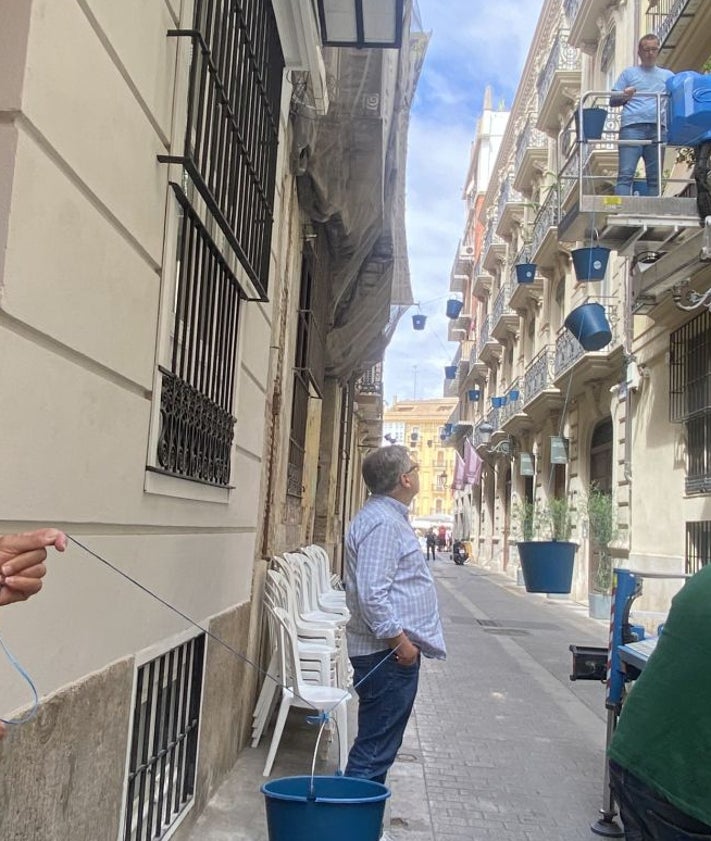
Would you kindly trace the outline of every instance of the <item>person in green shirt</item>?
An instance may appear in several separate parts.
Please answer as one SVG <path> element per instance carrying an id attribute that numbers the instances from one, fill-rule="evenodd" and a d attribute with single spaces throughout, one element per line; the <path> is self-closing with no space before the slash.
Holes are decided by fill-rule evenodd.
<path id="1" fill-rule="evenodd" d="M 655 649 L 624 703 L 619 721 L 608 751 L 611 787 L 619 808 L 628 841 L 711 841 L 711 667 L 711 565 L 707 565 L 689 579 L 673 599 L 670 611 Z"/>

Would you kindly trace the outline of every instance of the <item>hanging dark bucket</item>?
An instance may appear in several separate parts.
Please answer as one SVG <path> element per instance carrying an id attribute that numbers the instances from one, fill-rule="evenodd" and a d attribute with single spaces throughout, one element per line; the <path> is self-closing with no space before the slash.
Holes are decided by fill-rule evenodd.
<path id="1" fill-rule="evenodd" d="M 414 330 L 421 331 L 425 329 L 426 321 L 426 316 L 422 314 L 414 314 L 412 317 L 413 326 Z"/>
<path id="2" fill-rule="evenodd" d="M 557 594 L 570 593 L 572 582 L 575 555 L 577 544 L 565 541 L 532 541 L 518 543 L 518 550 L 526 591 L 533 593 L 552 593 Z"/>
<path id="3" fill-rule="evenodd" d="M 518 400 L 520 396 L 520 393 L 518 389 L 511 389 L 508 394 L 508 399 L 512 402 L 514 402 Z"/>
<path id="4" fill-rule="evenodd" d="M 534 281 L 537 267 L 537 264 L 533 263 L 523 263 L 515 265 L 516 275 L 518 283 L 531 283 Z"/>
<path id="5" fill-rule="evenodd" d="M 584 108 L 582 119 L 582 133 L 578 124 L 579 120 L 579 112 L 576 111 L 576 127 L 579 138 L 584 141 L 601 139 L 607 117 L 607 110 L 603 108 Z"/>
<path id="6" fill-rule="evenodd" d="M 469 401 L 475 402 L 480 399 L 481 393 L 479 389 L 470 389 L 467 393 Z"/>
<path id="7" fill-rule="evenodd" d="M 445 379 L 452 380 L 456 378 L 457 368 L 456 364 L 451 366 L 445 366 L 444 370 L 445 372 Z"/>
<path id="8" fill-rule="evenodd" d="M 595 301 L 578 306 L 565 319 L 564 325 L 580 343 L 585 351 L 597 351 L 609 344 L 612 339 L 612 334 L 603 306 Z"/>
<path id="9" fill-rule="evenodd" d="M 606 272 L 610 249 L 600 246 L 575 249 L 571 252 L 573 260 L 576 277 L 579 282 L 590 281 L 598 281 L 603 280 Z"/>
<path id="10" fill-rule="evenodd" d="M 506 398 L 502 396 L 495 396 L 491 398 L 492 408 L 500 408 L 506 404 Z"/>
<path id="11" fill-rule="evenodd" d="M 453 424 L 449 423 L 446 423 L 443 428 L 445 436 L 449 436 L 452 432 L 453 428 Z"/>
<path id="12" fill-rule="evenodd" d="M 343 776 L 319 777 L 300 776 L 271 780 L 260 788 L 265 797 L 265 803 L 269 841 L 314 841 L 318 839 L 337 838 L 341 841 L 378 841 L 382 826 L 385 803 L 391 792 L 385 785 L 368 780 Z"/>
<path id="13" fill-rule="evenodd" d="M 463 307 L 463 302 L 457 299 L 448 299 L 446 306 L 446 314 L 448 318 L 453 319 L 458 318 Z"/>

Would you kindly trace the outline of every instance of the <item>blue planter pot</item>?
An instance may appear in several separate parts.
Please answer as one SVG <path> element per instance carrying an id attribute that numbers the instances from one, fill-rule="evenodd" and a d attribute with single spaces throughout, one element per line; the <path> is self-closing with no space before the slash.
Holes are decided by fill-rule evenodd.
<path id="1" fill-rule="evenodd" d="M 446 306 L 446 314 L 448 318 L 453 319 L 458 318 L 460 314 L 463 307 L 463 302 L 459 300 L 455 299 L 448 299 Z"/>
<path id="2" fill-rule="evenodd" d="M 479 389 L 470 389 L 467 393 L 468 399 L 474 403 L 480 399 L 481 393 Z"/>
<path id="3" fill-rule="evenodd" d="M 456 378 L 457 368 L 456 364 L 451 366 L 445 366 L 444 370 L 445 372 L 445 379 L 452 380 Z"/>
<path id="4" fill-rule="evenodd" d="M 597 140 L 601 139 L 607 117 L 607 110 L 603 108 L 584 108 L 582 115 L 582 132 L 579 125 L 579 114 L 576 110 L 575 121 L 576 119 L 576 129 L 581 140 Z"/>
<path id="5" fill-rule="evenodd" d="M 605 347 L 612 339 L 611 329 L 605 314 L 604 307 L 595 301 L 579 306 L 570 313 L 565 320 L 564 325 L 580 343 L 585 351 L 596 351 Z"/>
<path id="6" fill-rule="evenodd" d="M 426 321 L 427 316 L 420 314 L 416 314 L 412 316 L 413 326 L 414 330 L 420 331 L 425 329 Z"/>
<path id="7" fill-rule="evenodd" d="M 537 264 L 533 263 L 523 263 L 515 265 L 516 276 L 518 283 L 531 283 L 534 281 L 537 268 Z"/>
<path id="8" fill-rule="evenodd" d="M 611 249 L 599 246 L 576 249 L 572 251 L 572 255 L 576 277 L 579 282 L 592 281 L 599 281 L 604 279 L 610 252 Z"/>
<path id="9" fill-rule="evenodd" d="M 577 544 L 566 541 L 528 541 L 517 543 L 526 591 L 534 593 L 551 593 L 568 594 L 571 590 L 575 555 Z"/>

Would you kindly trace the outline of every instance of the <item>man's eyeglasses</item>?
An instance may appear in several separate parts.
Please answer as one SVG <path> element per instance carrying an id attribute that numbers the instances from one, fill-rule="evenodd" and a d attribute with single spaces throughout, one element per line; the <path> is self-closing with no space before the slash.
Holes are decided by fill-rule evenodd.
<path id="1" fill-rule="evenodd" d="M 402 475 L 407 475 L 415 471 L 419 471 L 419 464 L 414 464 Z"/>
<path id="2" fill-rule="evenodd" d="M 652 54 L 656 54 L 660 51 L 660 47 L 650 47 L 646 48 L 641 46 L 640 51 L 640 52 Z"/>

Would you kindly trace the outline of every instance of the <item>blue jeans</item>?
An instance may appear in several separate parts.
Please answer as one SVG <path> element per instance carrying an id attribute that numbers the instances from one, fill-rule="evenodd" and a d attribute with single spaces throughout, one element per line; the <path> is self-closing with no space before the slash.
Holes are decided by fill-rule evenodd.
<path id="1" fill-rule="evenodd" d="M 640 158 L 644 160 L 647 189 L 647 194 L 651 196 L 659 195 L 659 170 L 658 149 L 657 142 L 638 146 L 632 145 L 619 145 L 619 157 L 618 176 L 615 191 L 617 195 L 632 195 L 635 172 Z M 639 123 L 620 128 L 619 140 L 642 140 L 657 141 L 657 127 L 655 123 Z M 663 145 L 659 151 L 663 159 L 664 150 Z"/>
<path id="2" fill-rule="evenodd" d="M 711 827 L 683 813 L 636 776 L 610 759 L 609 766 L 611 787 L 619 808 L 625 831 L 625 841 L 711 841 Z"/>
<path id="3" fill-rule="evenodd" d="M 411 713 L 418 687 L 419 660 L 412 666 L 399 666 L 393 657 L 389 657 L 369 678 L 356 689 L 359 698 L 358 733 L 349 754 L 345 775 L 383 783 L 401 745 L 405 729 Z M 388 649 L 373 654 L 350 657 L 354 672 L 354 684 L 358 684 L 388 653 Z"/>

